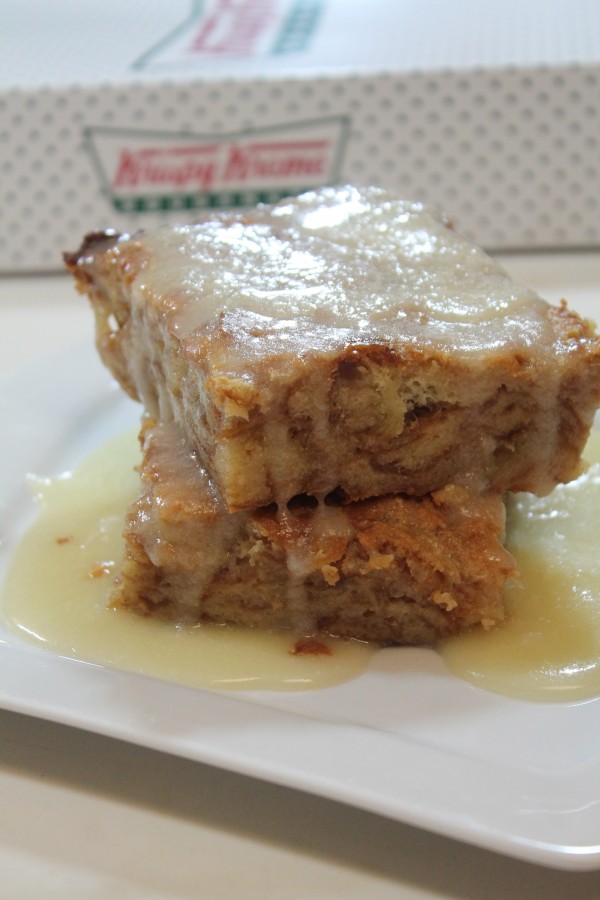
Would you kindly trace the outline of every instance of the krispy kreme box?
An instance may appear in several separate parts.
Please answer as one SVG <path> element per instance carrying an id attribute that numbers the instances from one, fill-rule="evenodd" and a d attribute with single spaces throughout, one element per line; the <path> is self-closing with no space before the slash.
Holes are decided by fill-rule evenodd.
<path id="1" fill-rule="evenodd" d="M 431 201 L 443 207 L 458 227 L 492 249 L 596 246 L 600 243 L 600 2 L 593 0 L 505 0 L 500 5 L 473 0 L 212 0 L 200 3 L 187 0 L 104 0 L 100 5 L 71 0 L 0 0 L 0 205 L 0 271 L 58 270 L 63 249 L 75 249 L 84 232 L 108 227 L 131 231 L 165 222 L 192 221 L 209 208 L 238 207 L 279 198 L 324 183 L 380 183 L 409 198 Z"/>

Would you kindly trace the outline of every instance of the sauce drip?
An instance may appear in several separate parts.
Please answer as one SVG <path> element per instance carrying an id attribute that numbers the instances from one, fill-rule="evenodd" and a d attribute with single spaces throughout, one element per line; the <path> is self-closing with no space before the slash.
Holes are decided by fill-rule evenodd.
<path id="1" fill-rule="evenodd" d="M 593 434 L 586 451 L 586 459 L 597 461 L 575 481 L 558 487 L 548 496 L 540 498 L 527 494 L 516 495 L 508 500 L 507 545 L 517 560 L 518 577 L 506 588 L 507 619 L 500 627 L 489 633 L 473 632 L 447 641 L 439 648 L 445 663 L 454 674 L 485 689 L 523 699 L 541 701 L 579 701 L 600 695 L 600 564 L 598 520 L 600 505 L 600 436 Z"/>
<path id="2" fill-rule="evenodd" d="M 2 615 L 7 624 L 23 638 L 59 654 L 154 676 L 192 686 L 225 690 L 261 689 L 292 691 L 320 688 L 352 679 L 365 669 L 374 649 L 361 642 L 321 639 L 318 652 L 299 652 L 301 635 L 279 634 L 216 626 L 181 626 L 106 607 L 112 580 L 120 568 L 124 511 L 138 493 L 139 479 L 133 468 L 139 456 L 135 431 L 112 440 L 92 454 L 75 472 L 52 480 L 31 478 L 32 487 L 40 502 L 39 515 L 19 545 L 7 576 L 2 598 Z"/>
<path id="3" fill-rule="evenodd" d="M 354 678 L 366 669 L 374 649 L 362 643 L 319 638 L 318 646 L 298 635 L 279 634 L 215 626 L 176 627 L 162 621 L 106 608 L 110 584 L 119 567 L 123 513 L 138 491 L 136 438 L 133 432 L 114 439 L 99 449 L 75 472 L 52 480 L 31 478 L 32 487 L 40 502 L 40 513 L 15 554 L 3 591 L 2 610 L 4 621 L 24 639 L 60 654 L 138 672 L 193 686 L 215 689 L 296 691 L 325 687 Z M 538 701 L 578 701 L 600 695 L 600 555 L 598 551 L 597 511 L 600 507 L 600 435 L 592 435 L 586 458 L 597 461 L 578 479 L 543 498 L 523 493 L 508 499 L 508 547 L 517 560 L 518 576 L 506 591 L 507 621 L 492 632 L 476 631 L 446 641 L 438 648 L 450 672 L 483 688 L 509 696 Z"/>

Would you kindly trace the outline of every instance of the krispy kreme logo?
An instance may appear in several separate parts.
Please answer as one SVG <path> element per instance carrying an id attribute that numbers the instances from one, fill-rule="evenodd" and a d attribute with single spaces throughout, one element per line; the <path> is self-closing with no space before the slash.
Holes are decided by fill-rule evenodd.
<path id="1" fill-rule="evenodd" d="M 201 138 L 186 135 L 148 134 L 116 129 L 88 129 L 86 142 L 105 191 L 115 209 L 121 212 L 142 212 L 244 206 L 260 201 L 270 202 L 319 184 L 338 180 L 347 122 L 341 117 L 257 132 L 220 137 Z"/>
<path id="2" fill-rule="evenodd" d="M 190 15 L 135 61 L 133 68 L 197 62 L 205 60 L 274 56 L 307 50 L 320 18 L 324 0 L 205 0 L 192 3 Z"/>

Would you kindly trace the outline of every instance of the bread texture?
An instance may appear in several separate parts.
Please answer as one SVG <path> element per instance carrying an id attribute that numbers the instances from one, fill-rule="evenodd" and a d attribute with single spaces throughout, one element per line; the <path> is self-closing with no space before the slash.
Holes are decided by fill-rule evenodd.
<path id="1" fill-rule="evenodd" d="M 378 188 L 323 188 L 277 205 L 239 213 L 218 213 L 197 224 L 132 235 L 92 234 L 65 260 L 81 291 L 89 295 L 96 314 L 98 347 L 102 358 L 129 395 L 141 400 L 152 417 L 177 422 L 231 512 L 285 503 L 300 493 L 321 499 L 335 490 L 351 501 L 398 493 L 420 497 L 453 484 L 469 484 L 473 490 L 546 492 L 579 474 L 580 457 L 600 396 L 600 343 L 591 325 L 563 305 L 555 307 L 514 283 L 489 256 L 459 235 L 430 207 L 398 200 Z"/>
<path id="2" fill-rule="evenodd" d="M 592 326 L 565 305 L 553 306 L 517 284 L 485 252 L 460 236 L 434 208 L 398 199 L 379 188 L 323 188 L 277 204 L 240 212 L 219 212 L 193 224 L 134 234 L 94 233 L 64 259 L 80 291 L 90 298 L 96 319 L 96 343 L 102 359 L 127 393 L 143 404 L 141 491 L 125 518 L 125 562 L 111 601 L 114 606 L 178 622 L 228 624 L 290 631 L 300 635 L 326 634 L 385 644 L 429 645 L 475 626 L 490 628 L 504 618 L 503 588 L 515 563 L 504 547 L 504 494 L 512 490 L 545 493 L 580 474 L 580 458 L 600 397 L 600 342 Z"/>
<path id="3" fill-rule="evenodd" d="M 141 435 L 143 454 L 140 497 L 127 512 L 125 531 L 125 563 L 112 599 L 113 605 L 180 622 L 217 622 L 310 634 L 323 633 L 385 644 L 427 645 L 472 626 L 491 627 L 503 618 L 503 586 L 514 571 L 514 562 L 503 546 L 504 508 L 500 494 L 474 494 L 464 487 L 451 485 L 420 499 L 399 495 L 341 504 L 335 496 L 319 503 L 303 496 L 284 508 L 273 507 L 230 513 L 177 424 L 166 425 L 146 420 Z"/>

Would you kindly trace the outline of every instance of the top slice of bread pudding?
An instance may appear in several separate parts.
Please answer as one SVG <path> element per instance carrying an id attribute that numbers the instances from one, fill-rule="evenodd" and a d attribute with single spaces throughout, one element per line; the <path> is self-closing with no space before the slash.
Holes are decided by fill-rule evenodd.
<path id="1" fill-rule="evenodd" d="M 552 307 L 531 291 L 514 283 L 496 261 L 460 235 L 431 207 L 402 200 L 379 188 L 325 188 L 250 211 L 216 213 L 195 224 L 127 235 L 90 234 L 77 252 L 65 255 L 67 266 L 95 308 L 98 345 L 102 358 L 125 389 L 161 421 L 176 420 L 207 469 L 231 511 L 285 502 L 298 493 L 321 497 L 334 490 L 351 501 L 396 492 L 419 496 L 452 483 L 468 484 L 476 490 L 527 490 L 542 494 L 579 473 L 581 451 L 600 397 L 600 343 L 591 326 L 563 305 Z"/>

